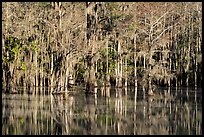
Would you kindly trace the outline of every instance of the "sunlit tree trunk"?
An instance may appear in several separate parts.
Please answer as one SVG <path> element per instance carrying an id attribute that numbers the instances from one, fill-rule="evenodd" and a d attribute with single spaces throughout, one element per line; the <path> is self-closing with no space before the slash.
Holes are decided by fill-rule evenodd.
<path id="1" fill-rule="evenodd" d="M 104 85 L 109 86 L 110 86 L 110 81 L 109 68 L 109 60 L 108 62 L 109 58 L 109 54 L 108 56 L 109 53 L 108 52 L 109 48 L 108 50 L 108 45 L 109 41 L 108 43 L 109 39 L 109 36 L 106 40 L 106 84 Z"/>
<path id="2" fill-rule="evenodd" d="M 51 53 L 51 61 L 50 65 L 51 63 L 50 71 L 51 77 L 50 84 L 50 88 L 51 86 L 50 92 L 53 93 L 53 89 L 54 83 L 53 84 L 54 80 L 53 82 L 54 78 L 54 71 L 53 73 L 54 65 L 54 60 L 53 53 Z"/>
<path id="3" fill-rule="evenodd" d="M 193 25 L 191 28 L 191 18 L 189 14 L 188 17 L 188 28 L 189 32 L 188 30 L 189 33 L 187 34 L 188 36 L 188 42 L 186 50 L 186 52 L 187 56 L 186 54 L 187 59 L 186 57 L 187 63 L 185 68 L 185 72 L 187 76 L 186 79 L 186 85 L 188 88 L 189 82 L 189 75 L 190 77 L 189 70 L 190 64 L 191 50 L 191 36 L 192 34 L 191 33 L 193 32 L 192 28 L 193 30 Z"/>
<path id="4" fill-rule="evenodd" d="M 118 41 L 118 52 L 119 56 L 117 62 L 117 73 L 116 77 L 117 75 L 116 86 L 118 87 L 122 87 L 122 64 L 121 49 L 121 44 L 119 40 Z"/>
<path id="5" fill-rule="evenodd" d="M 178 83 L 178 78 L 177 78 L 177 75 L 179 74 L 179 66 L 178 66 L 178 60 L 179 60 L 178 55 L 179 52 L 178 52 L 178 44 L 177 44 L 177 41 L 175 41 L 175 49 L 177 50 L 175 51 L 175 73 L 176 73 L 176 77 L 175 77 L 175 86 L 176 86 L 176 92 L 178 87 L 178 84 L 180 84 Z M 174 39 L 177 39 L 177 35 L 176 34 L 174 35 Z M 177 93 L 177 92 L 176 93 Z"/>
<path id="6" fill-rule="evenodd" d="M 128 85 L 128 80 L 127 76 L 128 78 L 127 71 L 127 56 L 125 56 L 125 61 L 124 59 L 125 63 L 125 81 L 124 86 L 127 87 Z"/>

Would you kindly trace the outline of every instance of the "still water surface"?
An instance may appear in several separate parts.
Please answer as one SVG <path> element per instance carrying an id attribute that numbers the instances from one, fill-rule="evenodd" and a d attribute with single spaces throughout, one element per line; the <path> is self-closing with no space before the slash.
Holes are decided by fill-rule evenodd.
<path id="1" fill-rule="evenodd" d="M 179 135 L 183 134 L 190 135 L 202 135 L 202 94 L 201 90 L 192 90 L 180 89 L 176 95 L 176 91 L 171 91 L 171 95 L 164 96 L 164 90 L 162 89 L 157 91 L 157 95 L 154 97 L 148 97 L 141 94 L 141 90 L 127 89 L 116 89 L 104 88 L 102 89 L 98 89 L 98 94 L 95 95 L 87 96 L 81 91 L 76 91 L 75 94 L 67 95 L 63 96 L 59 95 L 46 95 L 24 94 L 2 94 L 2 134 L 5 135 L 9 134 L 10 135 L 32 134 L 37 135 L 59 135 L 63 134 L 67 135 L 71 134 L 78 135 L 76 134 L 87 135 L 106 134 L 113 135 L 147 135 L 158 135 L 162 134 L 169 135 Z"/>

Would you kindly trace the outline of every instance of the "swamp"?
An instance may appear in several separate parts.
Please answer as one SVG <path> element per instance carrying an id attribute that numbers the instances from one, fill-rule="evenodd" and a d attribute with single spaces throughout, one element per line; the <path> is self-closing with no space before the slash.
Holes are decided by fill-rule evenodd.
<path id="1" fill-rule="evenodd" d="M 202 28 L 202 2 L 197 2 L 2 2 L 2 135 L 9 135 L 202 135 Z"/>

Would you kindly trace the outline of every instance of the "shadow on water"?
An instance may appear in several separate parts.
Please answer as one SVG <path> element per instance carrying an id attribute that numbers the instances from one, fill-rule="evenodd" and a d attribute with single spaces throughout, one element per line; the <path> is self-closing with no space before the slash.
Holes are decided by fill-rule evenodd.
<path id="1" fill-rule="evenodd" d="M 131 135 L 157 135 L 161 134 L 172 135 L 179 135 L 183 134 L 190 135 L 202 135 L 202 93 L 201 89 L 194 90 L 181 88 L 176 90 L 174 89 L 169 93 L 167 89 L 162 88 L 157 90 L 155 96 L 151 97 L 144 95 L 140 89 L 128 88 L 117 88 L 103 87 L 97 90 L 97 94 L 89 95 L 85 95 L 83 91 L 79 91 L 75 94 L 69 95 L 49 95 L 27 94 L 2 94 L 2 135 L 14 134 L 16 135 L 20 134 L 51 135 L 77 134 L 88 135 L 100 134 Z"/>

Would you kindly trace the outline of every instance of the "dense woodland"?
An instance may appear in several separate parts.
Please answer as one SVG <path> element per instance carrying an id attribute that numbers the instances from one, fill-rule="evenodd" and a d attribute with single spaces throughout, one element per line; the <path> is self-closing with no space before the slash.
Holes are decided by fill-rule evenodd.
<path id="1" fill-rule="evenodd" d="M 202 2 L 92 2 L 2 2 L 2 82 L 3 90 L 8 93 L 18 86 L 26 88 L 25 92 L 30 92 L 32 87 L 47 87 L 49 92 L 62 91 L 68 91 L 69 85 L 81 85 L 89 91 L 93 90 L 93 87 L 100 87 L 107 86 L 122 87 L 133 86 L 151 91 L 153 85 L 165 87 L 191 87 L 196 88 L 201 86 L 202 78 L 202 53 L 201 49 L 202 41 Z M 44 90 L 46 88 L 39 88 L 36 92 Z"/>

